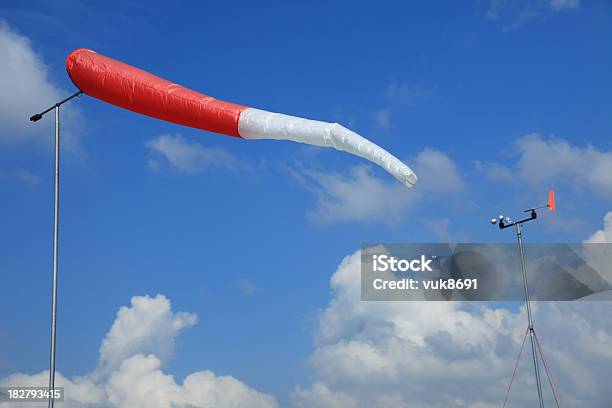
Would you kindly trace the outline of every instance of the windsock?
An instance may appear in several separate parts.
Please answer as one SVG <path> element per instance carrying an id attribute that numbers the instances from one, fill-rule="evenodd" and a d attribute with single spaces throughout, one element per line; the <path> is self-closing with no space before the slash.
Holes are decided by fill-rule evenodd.
<path id="1" fill-rule="evenodd" d="M 116 60 L 109 58 L 87 49 L 77 49 L 67 56 L 66 66 L 68 74 L 75 85 L 85 94 L 122 108 L 155 118 L 182 125 L 245 139 L 266 139 L 287 140 L 324 147 L 330 147 L 356 155 L 375 163 L 383 168 L 406 186 L 411 187 L 416 183 L 417 177 L 408 166 L 385 150 L 354 132 L 336 123 L 330 123 L 270 112 L 219 100 L 197 92 Z"/>

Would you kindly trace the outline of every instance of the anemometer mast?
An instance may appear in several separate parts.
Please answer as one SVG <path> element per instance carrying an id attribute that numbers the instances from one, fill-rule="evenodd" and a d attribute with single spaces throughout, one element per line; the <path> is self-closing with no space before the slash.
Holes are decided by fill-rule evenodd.
<path id="1" fill-rule="evenodd" d="M 543 206 L 530 208 L 522 211 L 531 215 L 529 217 L 516 221 L 512 221 L 511 218 L 501 215 L 497 218 L 490 219 L 493 225 L 497 224 L 500 230 L 514 226 L 515 227 L 520 257 L 524 294 L 528 320 L 528 327 L 525 336 L 529 335 L 531 344 L 532 356 L 535 376 L 539 403 L 539 408 L 544 408 L 544 404 L 540 371 L 538 359 L 538 349 L 545 364 L 541 348 L 538 342 L 533 322 L 533 318 L 531 309 L 525 258 L 522 237 L 522 225 L 523 223 L 537 219 L 537 210 L 543 208 L 548 208 L 552 211 L 556 211 L 554 190 L 550 190 L 547 205 Z M 559 406 L 558 397 L 546 364 L 545 363 L 546 373 L 558 407 Z M 504 407 L 507 402 L 512 382 L 511 380 L 504 403 Z M 513 375 L 516 373 L 516 365 Z M 518 366 L 518 359 L 516 363 Z"/>

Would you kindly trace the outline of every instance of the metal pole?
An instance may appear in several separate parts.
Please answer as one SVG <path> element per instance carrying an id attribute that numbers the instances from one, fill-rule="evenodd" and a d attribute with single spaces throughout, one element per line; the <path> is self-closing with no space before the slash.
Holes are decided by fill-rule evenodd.
<path id="1" fill-rule="evenodd" d="M 529 325 L 528 329 L 530 336 L 532 353 L 537 387 L 540 408 L 544 408 L 542 389 L 535 343 L 534 334 L 534 329 L 532 315 L 531 311 L 527 277 L 522 238 L 521 224 L 517 222 L 516 224 L 516 232 L 518 243 L 521 261 L 522 274 L 528 320 Z"/>
<path id="2" fill-rule="evenodd" d="M 30 121 L 35 122 L 39 121 L 44 115 L 52 110 L 55 110 L 55 160 L 54 183 L 54 219 L 53 242 L 53 266 L 52 289 L 52 315 L 51 338 L 50 363 L 49 384 L 49 395 L 48 404 L 49 408 L 54 408 L 55 374 L 56 340 L 57 304 L 58 280 L 59 237 L 59 192 L 60 154 L 60 106 L 76 97 L 80 96 L 84 93 L 81 90 L 56 103 L 52 106 L 42 112 L 35 114 L 30 117 Z"/>
<path id="3" fill-rule="evenodd" d="M 55 370 L 56 342 L 57 306 L 58 272 L 58 252 L 59 248 L 58 244 L 59 214 L 59 191 L 60 153 L 60 104 L 55 104 L 55 162 L 54 185 L 54 220 L 53 243 L 53 271 L 52 294 L 52 315 L 51 338 L 50 363 L 49 386 L 49 397 L 48 404 L 49 408 L 54 408 Z"/>

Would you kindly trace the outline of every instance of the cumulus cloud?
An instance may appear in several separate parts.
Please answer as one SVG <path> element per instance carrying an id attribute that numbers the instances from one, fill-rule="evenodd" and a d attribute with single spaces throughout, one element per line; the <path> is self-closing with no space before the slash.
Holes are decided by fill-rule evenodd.
<path id="1" fill-rule="evenodd" d="M 68 379 L 57 371 L 55 383 L 57 387 L 64 387 L 64 401 L 61 406 L 65 408 L 97 407 L 101 406 L 104 399 L 104 392 L 103 388 L 96 384 L 88 378 L 84 377 L 76 377 L 72 379 Z M 4 378 L 0 378 L 0 386 L 41 387 L 48 386 L 49 380 L 49 371 L 47 370 L 32 375 L 20 373 L 12 374 Z M 0 407 L 31 408 L 40 407 L 42 403 L 17 403 L 13 404 L 0 402 Z"/>
<path id="2" fill-rule="evenodd" d="M 598 149 L 590 145 L 582 146 L 573 145 L 562 139 L 554 137 L 544 137 L 539 134 L 535 133 L 520 137 L 515 143 L 515 148 L 517 160 L 513 166 L 506 166 L 496 163 L 477 163 L 477 168 L 490 178 L 494 180 L 514 181 L 528 184 L 534 187 L 550 186 L 556 183 L 572 184 L 576 190 L 589 189 L 598 195 L 612 199 L 612 152 Z"/>
<path id="3" fill-rule="evenodd" d="M 393 181 L 387 181 L 376 176 L 370 166 L 361 165 L 352 168 L 347 175 L 305 170 L 299 176 L 305 185 L 315 196 L 316 201 L 314 209 L 309 210 L 308 217 L 315 222 L 324 223 L 330 223 L 356 220 L 365 221 L 387 220 L 391 221 L 399 218 L 405 209 L 412 205 L 416 199 L 405 187 Z"/>
<path id="4" fill-rule="evenodd" d="M 309 389 L 302 389 L 300 386 L 296 387 L 291 396 L 292 405 L 298 408 L 351 408 L 357 406 L 358 404 L 357 400 L 351 396 L 338 391 L 333 392 L 323 383 L 317 382 Z"/>
<path id="5" fill-rule="evenodd" d="M 405 211 L 421 201 L 427 200 L 430 195 L 460 192 L 464 187 L 457 166 L 446 154 L 432 149 L 425 149 L 412 160 L 405 161 L 412 164 L 420 180 L 415 187 L 408 189 L 393 179 L 377 177 L 370 165 L 361 165 L 353 167 L 347 174 L 327 173 L 319 171 L 307 170 L 294 174 L 302 184 L 314 194 L 316 201 L 315 208 L 309 211 L 308 215 L 314 222 L 329 223 L 357 220 L 362 221 L 372 221 L 395 222 L 399 220 Z"/>
<path id="6" fill-rule="evenodd" d="M 194 325 L 197 319 L 194 314 L 172 311 L 170 301 L 162 295 L 152 296 L 136 296 L 131 299 L 131 305 L 120 308 L 115 321 L 106 335 L 100 348 L 98 366 L 92 373 L 68 378 L 57 372 L 56 385 L 65 388 L 65 401 L 62 406 L 68 408 L 126 407 L 133 408 L 181 408 L 204 407 L 235 408 L 270 408 L 278 406 L 273 397 L 258 392 L 230 376 L 218 376 L 207 370 L 190 373 L 181 383 L 177 383 L 173 376 L 163 371 L 162 365 L 172 354 L 175 339 L 181 330 Z M 33 375 L 16 373 L 0 379 L 0 386 L 45 386 L 48 382 L 48 370 Z M 27 408 L 25 404 L 19 403 L 20 407 Z M 0 406 L 10 406 L 1 402 Z"/>
<path id="7" fill-rule="evenodd" d="M 419 177 L 419 182 L 424 190 L 428 192 L 439 193 L 450 193 L 462 190 L 464 186 L 457 166 L 449 156 L 442 152 L 432 149 L 426 149 L 418 154 L 414 162 L 414 167 Z"/>
<path id="8" fill-rule="evenodd" d="M 13 29 L 4 21 L 0 19 L 0 82 L 0 140 L 0 144 L 17 144 L 25 142 L 50 143 L 52 139 L 53 114 L 48 115 L 36 124 L 29 122 L 29 117 L 33 114 L 52 105 L 60 99 L 66 96 L 67 92 L 55 85 L 49 80 L 48 69 L 41 57 L 33 51 L 30 40 Z M 64 146 L 71 150 L 78 149 L 77 133 L 80 122 L 80 115 L 73 105 L 67 104 L 62 109 Z"/>
<path id="9" fill-rule="evenodd" d="M 181 385 L 177 384 L 172 376 L 162 372 L 159 359 L 152 355 L 137 354 L 123 361 L 119 369 L 112 373 L 105 386 L 105 390 L 109 403 L 114 407 L 150 407 L 154 408 L 179 407 L 245 407 L 276 407 L 276 403 L 272 397 L 257 392 L 230 376 L 217 376 L 210 371 L 201 371 L 188 375 Z"/>
<path id="10" fill-rule="evenodd" d="M 481 303 L 437 302 L 360 302 L 360 251 L 344 259 L 331 279 L 333 294 L 329 304 L 320 314 L 316 336 L 315 349 L 309 360 L 314 374 L 312 386 L 308 388 L 296 387 L 291 398 L 298 407 L 488 407 L 499 406 L 503 398 L 526 327 L 525 311 L 513 312 Z M 606 407 L 612 395 L 607 380 L 612 362 L 612 323 L 608 320 L 609 306 L 602 302 L 584 302 L 562 303 L 546 302 L 534 305 L 536 326 L 563 400 L 570 406 Z M 511 406 L 528 406 L 537 401 L 528 354 L 524 352 L 511 396 Z"/>
<path id="11" fill-rule="evenodd" d="M 606 214 L 604 218 L 604 224 L 602 229 L 597 231 L 590 236 L 584 243 L 612 243 L 612 211 Z"/>
<path id="12" fill-rule="evenodd" d="M 221 148 L 213 148 L 205 147 L 195 142 L 188 142 L 182 136 L 178 135 L 162 135 L 145 143 L 145 147 L 149 150 L 151 156 L 149 160 L 149 167 L 153 170 L 160 170 L 164 165 L 183 173 L 192 174 L 199 173 L 207 170 L 216 169 L 237 170 L 244 167 L 244 164 L 232 154 L 226 150 Z"/>
<path id="13" fill-rule="evenodd" d="M 489 179 L 494 181 L 511 182 L 514 180 L 515 175 L 511 169 L 501 164 L 489 161 L 485 162 L 477 161 L 475 163 L 476 170 L 486 175 Z"/>
<path id="14" fill-rule="evenodd" d="M 183 312 L 172 313 L 170 302 L 166 297 L 158 294 L 154 299 L 147 296 L 137 296 L 132 298 L 130 307 L 124 306 L 119 309 L 115 320 L 102 342 L 99 352 L 99 370 L 106 372 L 114 371 L 127 358 L 137 353 L 152 354 L 164 361 L 172 357 L 174 346 L 174 341 L 179 332 L 185 328 L 195 325 L 197 321 L 197 315 Z"/>

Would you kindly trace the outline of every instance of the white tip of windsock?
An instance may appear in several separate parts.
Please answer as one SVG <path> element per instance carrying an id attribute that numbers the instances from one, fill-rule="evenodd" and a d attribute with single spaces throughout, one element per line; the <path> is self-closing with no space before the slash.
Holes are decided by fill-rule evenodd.
<path id="1" fill-rule="evenodd" d="M 340 151 L 344 151 L 359 156 L 379 165 L 401 182 L 408 187 L 414 186 L 417 181 L 417 177 L 410 167 L 385 150 L 354 132 L 336 123 L 330 123 L 306 119 L 252 108 L 248 108 L 241 112 L 238 124 L 238 131 L 241 137 L 247 139 L 264 139 L 287 140 L 324 147 L 332 147 Z"/>

